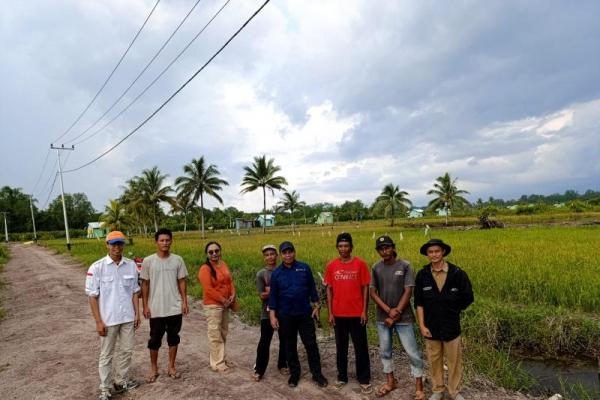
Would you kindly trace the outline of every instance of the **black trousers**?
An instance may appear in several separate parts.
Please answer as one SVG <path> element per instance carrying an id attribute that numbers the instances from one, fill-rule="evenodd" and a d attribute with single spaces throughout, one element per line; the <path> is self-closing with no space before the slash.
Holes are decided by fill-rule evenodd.
<path id="1" fill-rule="evenodd" d="M 360 384 L 369 384 L 371 379 L 370 364 L 366 326 L 361 324 L 360 317 L 335 317 L 335 324 L 336 356 L 338 376 L 338 381 L 348 382 L 348 375 L 347 368 L 348 360 L 349 338 L 352 339 L 355 354 L 356 366 L 356 375 Z"/>
<path id="2" fill-rule="evenodd" d="M 270 345 L 274 332 L 269 319 L 261 319 L 261 334 L 257 349 L 257 353 L 254 371 L 261 376 L 264 374 L 268 365 L 270 352 Z M 279 346 L 277 367 L 279 369 L 287 367 L 285 343 L 285 337 L 278 332 L 279 340 Z"/>
<path id="3" fill-rule="evenodd" d="M 279 317 L 281 333 L 284 338 L 286 347 L 286 356 L 290 373 L 290 380 L 298 381 L 301 371 L 297 349 L 297 338 L 299 334 L 306 351 L 308 360 L 309 368 L 314 379 L 322 376 L 319 350 L 317 345 L 315 327 L 315 323 L 310 315 L 296 316 L 283 315 Z"/>
<path id="4" fill-rule="evenodd" d="M 167 342 L 169 347 L 176 346 L 180 343 L 180 338 L 179 333 L 182 326 L 182 314 L 165 317 L 150 318 L 150 338 L 148 342 L 148 348 L 152 350 L 158 350 L 161 346 L 162 338 L 166 331 L 167 335 Z"/>

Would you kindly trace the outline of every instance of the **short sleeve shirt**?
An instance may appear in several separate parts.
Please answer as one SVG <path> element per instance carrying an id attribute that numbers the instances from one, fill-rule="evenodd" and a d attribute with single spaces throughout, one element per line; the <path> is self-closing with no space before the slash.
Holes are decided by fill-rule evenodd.
<path id="1" fill-rule="evenodd" d="M 256 284 L 257 290 L 259 294 L 265 292 L 266 287 L 270 286 L 271 275 L 273 271 L 266 268 L 264 268 L 257 272 L 256 277 Z M 268 308 L 268 298 L 262 300 L 262 306 L 261 319 L 269 319 Z"/>
<path id="2" fill-rule="evenodd" d="M 100 317 L 106 326 L 112 326 L 134 321 L 135 316 L 135 312 L 133 304 L 133 295 L 140 291 L 137 278 L 137 272 L 135 263 L 131 260 L 123 257 L 117 265 L 108 255 L 92 264 L 89 268 L 86 275 L 85 288 L 86 295 L 98 298 Z"/>
<path id="3" fill-rule="evenodd" d="M 373 265 L 371 287 L 377 291 L 379 296 L 385 304 L 391 307 L 397 306 L 403 294 L 406 287 L 415 287 L 414 273 L 408 261 L 402 260 L 398 260 L 392 265 L 386 265 L 381 261 Z M 415 319 L 411 308 L 409 305 L 403 312 L 398 323 L 413 323 Z M 379 307 L 377 307 L 377 322 L 383 322 L 389 316 Z"/>
<path id="4" fill-rule="evenodd" d="M 327 285 L 331 287 L 333 292 L 332 307 L 333 315 L 337 317 L 360 317 L 363 310 L 363 286 L 369 285 L 371 279 L 366 262 L 357 257 L 353 257 L 349 262 L 343 262 L 338 258 L 331 261 L 326 268 L 324 280 Z"/>
<path id="5" fill-rule="evenodd" d="M 144 258 L 142 265 L 142 270 L 140 274 L 141 279 L 150 281 L 150 288 L 148 305 L 150 309 L 152 318 L 177 315 L 182 313 L 182 299 L 178 285 L 178 281 L 188 276 L 187 269 L 183 260 L 179 255 L 171 254 L 166 258 L 160 258 L 156 253 Z"/>

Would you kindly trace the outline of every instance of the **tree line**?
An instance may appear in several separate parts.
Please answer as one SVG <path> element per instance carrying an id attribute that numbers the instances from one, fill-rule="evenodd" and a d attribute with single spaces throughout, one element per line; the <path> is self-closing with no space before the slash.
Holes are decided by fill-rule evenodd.
<path id="1" fill-rule="evenodd" d="M 97 212 L 84 193 L 65 194 L 65 201 L 71 229 L 84 229 L 88 222 L 102 221 L 111 229 L 128 230 L 143 234 L 157 230 L 159 225 L 168 226 L 177 230 L 199 229 L 204 239 L 206 226 L 217 229 L 231 228 L 236 218 L 254 219 L 257 214 L 243 212 L 232 207 L 205 209 L 205 196 L 213 197 L 220 205 L 225 206 L 219 193 L 230 183 L 222 178 L 217 166 L 209 163 L 202 156 L 184 165 L 182 175 L 175 178 L 174 185 L 167 185 L 168 175 L 161 172 L 157 166 L 147 169 L 126 181 L 118 198 L 109 200 L 102 212 Z M 277 215 L 278 223 L 291 225 L 293 230 L 297 222 L 313 223 L 322 211 L 333 212 L 336 221 L 359 221 L 369 219 L 389 218 L 392 227 L 396 218 L 405 216 L 413 206 L 409 193 L 392 183 L 386 184 L 370 206 L 360 200 L 346 201 L 340 205 L 325 203 L 305 204 L 296 190 L 287 190 L 287 180 L 280 174 L 281 168 L 264 155 L 255 157 L 250 165 L 244 167 L 244 174 L 240 187 L 240 194 L 261 191 L 263 202 L 262 214 L 264 222 L 269 212 Z M 576 204 L 599 204 L 600 192 L 589 190 L 582 195 L 570 189 L 563 194 L 521 196 L 519 200 L 503 200 L 490 197 L 488 201 L 478 200 L 472 204 L 463 196 L 469 193 L 458 187 L 457 180 L 447 172 L 435 180 L 432 189 L 427 192 L 432 198 L 424 208 L 426 213 L 437 213 L 440 209 L 447 219 L 450 214 L 467 210 L 497 209 L 513 204 L 580 202 Z M 30 199 L 21 189 L 5 186 L 0 191 L 0 211 L 6 211 L 10 232 L 28 232 L 32 229 Z M 38 209 L 35 198 L 31 201 L 37 229 L 41 231 L 52 231 L 64 229 L 61 198 L 57 196 L 45 210 Z M 267 194 L 274 196 L 276 191 L 283 191 L 280 200 L 269 210 L 266 206 Z"/>

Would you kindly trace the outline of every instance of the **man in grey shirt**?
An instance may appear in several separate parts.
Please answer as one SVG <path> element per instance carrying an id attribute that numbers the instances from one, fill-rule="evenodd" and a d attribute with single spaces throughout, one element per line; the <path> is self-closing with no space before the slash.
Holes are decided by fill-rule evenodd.
<path id="1" fill-rule="evenodd" d="M 276 267 L 278 257 L 276 245 L 265 245 L 262 249 L 265 267 L 256 273 L 256 285 L 259 296 L 262 302 L 261 321 L 261 334 L 257 348 L 257 354 L 254 369 L 253 379 L 257 381 L 261 380 L 266 370 L 269 360 L 270 346 L 274 330 L 270 323 L 267 303 L 268 305 L 271 274 Z M 284 375 L 289 375 L 285 353 L 285 343 L 282 341 L 283 337 L 279 334 L 278 370 Z"/>
<path id="2" fill-rule="evenodd" d="M 168 376 L 175 380 L 181 376 L 176 370 L 175 361 L 180 340 L 179 334 L 182 324 L 182 315 L 188 315 L 188 306 L 186 292 L 186 279 L 188 274 L 184 261 L 180 256 L 170 253 L 170 247 L 172 243 L 172 231 L 162 228 L 155 233 L 155 240 L 157 248 L 157 252 L 143 259 L 141 275 L 142 285 L 143 314 L 145 318 L 150 319 L 150 338 L 147 345 L 150 350 L 151 370 L 146 380 L 150 383 L 155 382 L 159 375 L 157 362 L 159 349 L 165 332 L 167 333 L 167 341 L 169 348 L 169 357 Z"/>
<path id="3" fill-rule="evenodd" d="M 392 345 L 393 332 L 396 331 L 403 347 L 409 356 L 411 368 L 411 373 L 416 380 L 416 390 L 415 399 L 420 400 L 425 398 L 422 379 L 423 373 L 423 363 L 421 353 L 417 345 L 413 328 L 414 316 L 410 303 L 414 281 L 414 274 L 409 262 L 404 260 L 398 260 L 394 242 L 390 237 L 385 235 L 376 239 L 375 247 L 382 260 L 373 265 L 370 295 L 377 307 L 377 328 L 379 339 L 380 354 L 386 379 L 386 383 L 379 388 L 376 393 L 379 398 L 396 389 L 396 381 L 393 374 Z"/>

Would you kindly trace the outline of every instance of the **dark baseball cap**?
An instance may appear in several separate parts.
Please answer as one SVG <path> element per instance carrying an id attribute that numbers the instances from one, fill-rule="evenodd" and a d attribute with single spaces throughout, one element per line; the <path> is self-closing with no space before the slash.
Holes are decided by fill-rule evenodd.
<path id="1" fill-rule="evenodd" d="M 336 246 L 341 242 L 346 242 L 350 244 L 351 246 L 353 243 L 351 234 L 346 232 L 343 232 L 339 234 L 336 239 Z"/>
<path id="2" fill-rule="evenodd" d="M 290 249 L 293 251 L 295 251 L 294 245 L 289 241 L 284 241 L 279 245 L 279 249 L 280 253 L 284 252 L 286 250 Z"/>
<path id="3" fill-rule="evenodd" d="M 388 246 L 395 247 L 395 243 L 393 241 L 390 237 L 386 235 L 381 235 L 383 236 L 378 237 L 375 242 L 375 248 L 378 249 L 382 246 Z"/>

